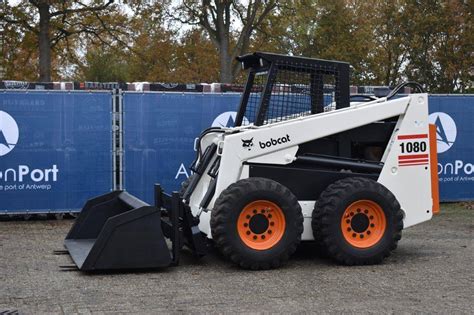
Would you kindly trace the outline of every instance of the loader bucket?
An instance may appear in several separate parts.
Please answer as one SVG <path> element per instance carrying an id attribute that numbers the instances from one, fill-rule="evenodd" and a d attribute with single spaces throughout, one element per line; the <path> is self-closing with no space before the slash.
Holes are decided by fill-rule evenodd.
<path id="1" fill-rule="evenodd" d="M 66 237 L 64 244 L 77 267 L 81 270 L 89 271 L 98 270 L 129 269 L 166 267 L 172 263 L 172 256 L 162 231 L 160 209 L 149 205 L 124 191 L 115 191 L 89 200 L 85 205 L 75 223 Z"/>

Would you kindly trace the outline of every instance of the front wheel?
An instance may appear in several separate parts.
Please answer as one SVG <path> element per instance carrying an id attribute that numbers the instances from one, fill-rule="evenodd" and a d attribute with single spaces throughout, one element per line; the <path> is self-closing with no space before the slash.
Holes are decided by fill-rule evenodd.
<path id="1" fill-rule="evenodd" d="M 213 238 L 217 246 L 224 256 L 245 269 L 266 269 L 278 267 L 289 259 L 290 255 L 294 253 L 300 241 L 303 230 L 303 218 L 301 209 L 296 198 L 289 189 L 275 181 L 263 178 L 250 178 L 236 182 L 224 190 L 216 201 L 211 217 L 210 225 Z"/>

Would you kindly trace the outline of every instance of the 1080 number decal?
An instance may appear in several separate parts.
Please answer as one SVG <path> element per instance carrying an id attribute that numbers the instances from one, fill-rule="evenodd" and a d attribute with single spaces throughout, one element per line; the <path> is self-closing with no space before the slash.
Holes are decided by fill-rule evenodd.
<path id="1" fill-rule="evenodd" d="M 401 153 L 411 153 L 424 152 L 427 150 L 427 146 L 426 142 L 402 142 L 400 145 L 401 149 Z"/>

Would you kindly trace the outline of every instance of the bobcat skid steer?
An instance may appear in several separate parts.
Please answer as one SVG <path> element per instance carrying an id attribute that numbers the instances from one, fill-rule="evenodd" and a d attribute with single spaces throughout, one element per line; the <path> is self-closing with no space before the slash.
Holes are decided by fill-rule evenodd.
<path id="1" fill-rule="evenodd" d="M 239 57 L 242 67 L 249 72 L 234 128 L 211 128 L 204 131 L 197 140 L 197 157 L 191 168 L 194 173 L 183 185 L 181 192 L 166 195 L 157 184 L 155 190 L 155 205 L 149 205 L 120 190 L 89 200 L 65 240 L 65 247 L 80 270 L 148 268 L 163 267 L 178 263 L 180 249 L 186 245 L 198 256 L 205 255 L 210 239 L 226 258 L 246 269 L 265 269 L 278 267 L 289 259 L 301 241 L 315 241 L 337 262 L 348 265 L 378 264 L 396 248 L 403 229 L 428 220 L 439 210 L 435 127 L 428 124 L 428 96 L 424 92 L 402 97 L 394 97 L 403 86 L 411 85 L 420 92 L 422 88 L 413 81 L 400 85 L 386 97 L 351 103 L 349 92 L 349 67 L 347 63 L 265 53 L 255 53 Z"/>

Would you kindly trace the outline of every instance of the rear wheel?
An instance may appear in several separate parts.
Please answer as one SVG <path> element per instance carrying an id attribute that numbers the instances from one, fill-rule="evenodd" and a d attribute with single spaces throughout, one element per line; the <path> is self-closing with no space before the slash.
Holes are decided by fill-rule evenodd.
<path id="1" fill-rule="evenodd" d="M 329 186 L 321 195 L 317 202 L 313 213 L 312 224 L 314 236 L 322 242 L 329 255 L 337 261 L 343 264 L 351 265 L 372 264 L 379 263 L 395 249 L 400 238 L 403 227 L 403 213 L 397 200 L 389 190 L 375 181 L 365 178 L 352 177 L 341 180 Z"/>
<path id="2" fill-rule="evenodd" d="M 277 182 L 263 178 L 250 178 L 236 182 L 223 191 L 216 201 L 211 217 L 211 230 L 213 238 L 217 246 L 224 256 L 240 266 L 249 269 L 266 269 L 278 267 L 288 259 L 294 252 L 301 239 L 301 235 L 303 231 L 303 218 L 301 209 L 297 200 L 290 190 Z"/>
<path id="3" fill-rule="evenodd" d="M 321 212 L 319 207 L 315 204 L 315 206 L 312 215 L 312 222 L 311 220 L 313 235 L 314 237 L 315 249 L 319 256 L 324 258 L 328 257 L 327 249 L 326 248 L 321 232 L 321 218 L 322 212 Z"/>

